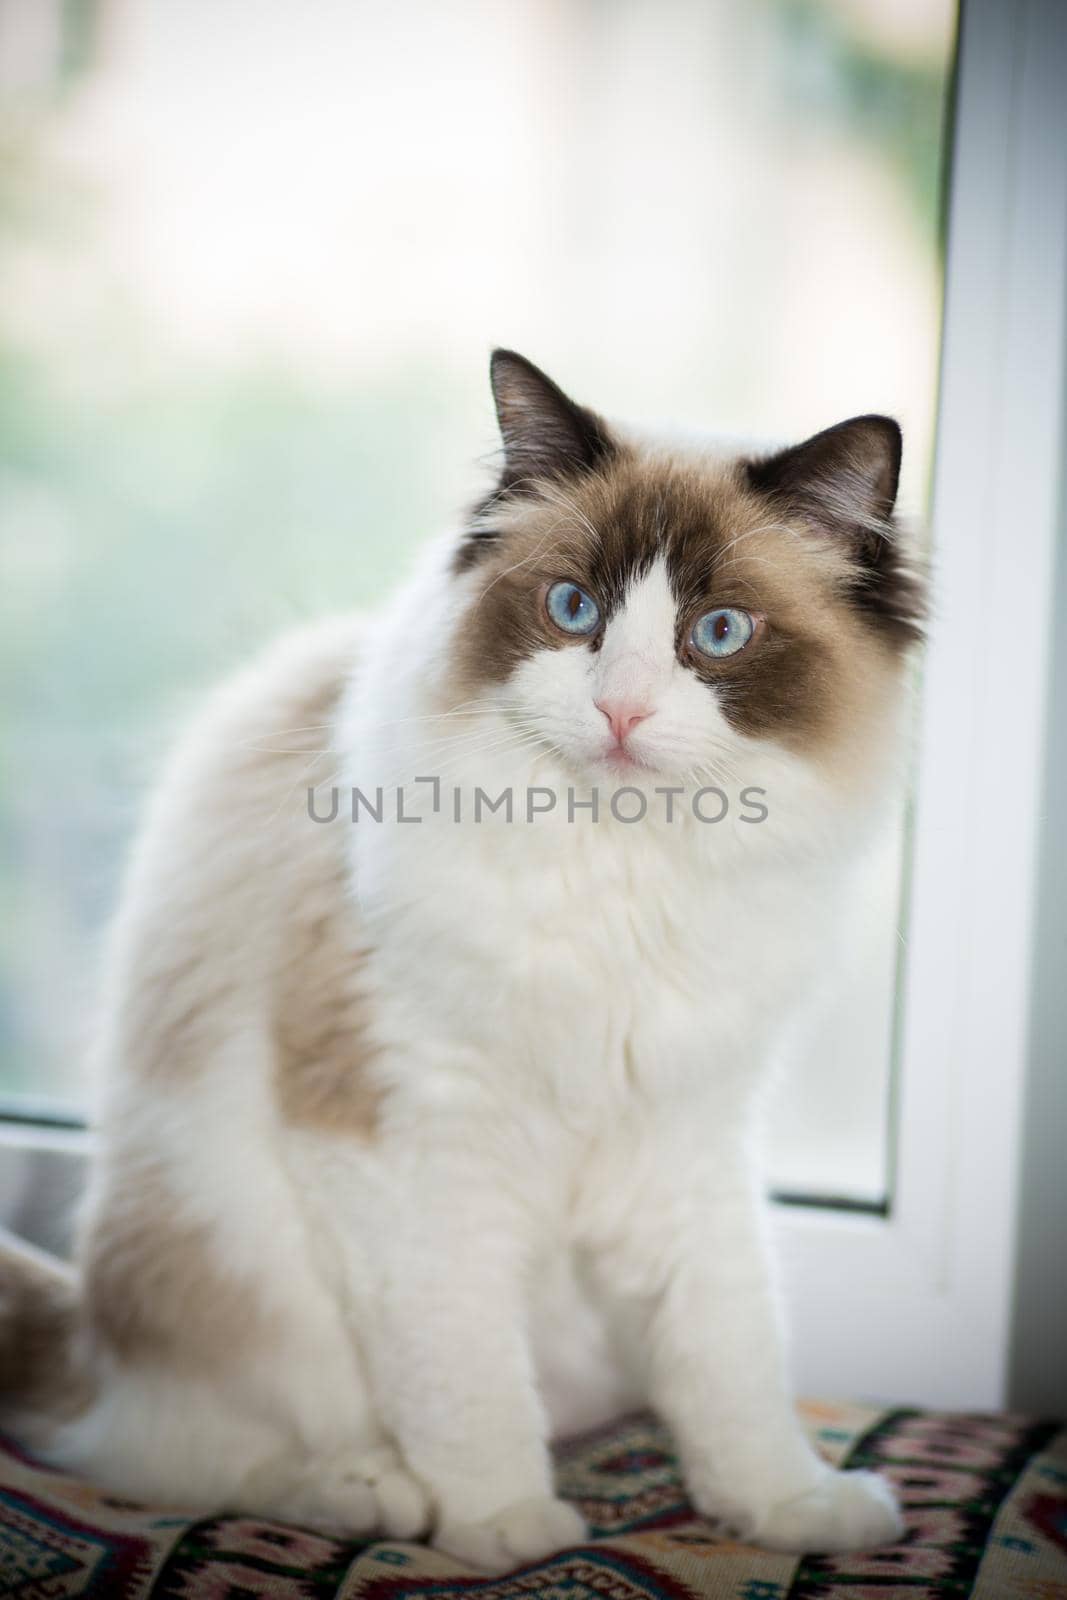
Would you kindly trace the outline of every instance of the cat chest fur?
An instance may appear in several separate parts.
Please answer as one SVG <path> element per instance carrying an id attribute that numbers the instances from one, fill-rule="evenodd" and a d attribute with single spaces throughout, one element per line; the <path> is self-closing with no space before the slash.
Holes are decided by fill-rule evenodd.
<path id="1" fill-rule="evenodd" d="M 683 827 L 586 822 L 522 827 L 471 828 L 420 828 L 418 846 L 391 863 L 390 880 L 410 872 L 409 891 L 370 909 L 384 1004 L 404 980 L 403 1000 L 390 1008 L 416 1060 L 430 1054 L 442 1069 L 472 1075 L 497 1098 L 539 1099 L 547 1092 L 577 1115 L 602 1116 L 608 1102 L 733 1092 L 802 978 L 780 873 L 774 874 L 775 919 L 768 924 L 758 881 L 739 886 L 734 873 L 717 867 L 705 835 Z M 455 904 L 461 888 L 470 913 L 459 922 L 435 917 L 436 908 Z M 447 1037 L 449 1061 L 442 1060 L 441 1036 Z M 391 847 L 379 834 L 375 849 Z"/>

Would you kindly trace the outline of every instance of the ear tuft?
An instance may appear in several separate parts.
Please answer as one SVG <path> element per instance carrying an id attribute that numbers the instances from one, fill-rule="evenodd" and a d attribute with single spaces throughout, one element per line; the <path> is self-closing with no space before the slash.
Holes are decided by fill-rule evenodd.
<path id="1" fill-rule="evenodd" d="M 498 349 L 493 352 L 490 369 L 492 389 L 505 453 L 505 465 L 500 488 L 513 491 L 536 479 L 562 477 L 589 470 L 612 453 L 614 446 L 604 422 L 594 413 L 576 404 L 544 373 L 524 357 L 511 350 Z"/>

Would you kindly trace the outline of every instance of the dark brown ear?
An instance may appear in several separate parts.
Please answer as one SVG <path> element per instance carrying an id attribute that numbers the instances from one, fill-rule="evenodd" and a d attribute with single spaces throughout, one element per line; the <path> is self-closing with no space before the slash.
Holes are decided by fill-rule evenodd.
<path id="1" fill-rule="evenodd" d="M 576 404 L 541 370 L 516 352 L 497 348 L 491 357 L 491 382 L 506 458 L 500 489 L 517 489 L 534 479 L 565 477 L 590 469 L 615 449 L 604 423 L 594 413 Z"/>
<path id="2" fill-rule="evenodd" d="M 867 415 L 845 421 L 775 455 L 748 463 L 748 477 L 753 487 L 783 502 L 790 510 L 832 533 L 844 535 L 855 541 L 857 555 L 869 562 L 876 562 L 897 495 L 902 449 L 901 429 L 892 418 L 877 415 Z"/>
<path id="3" fill-rule="evenodd" d="M 924 570 L 900 538 L 892 518 L 898 488 L 902 443 L 899 426 L 887 416 L 870 415 L 848 420 L 774 456 L 748 462 L 745 469 L 751 486 L 769 497 L 786 515 L 799 516 L 818 532 L 846 540 L 855 562 L 849 586 L 851 599 L 863 615 L 894 645 L 904 649 L 920 638 L 927 606 Z"/>

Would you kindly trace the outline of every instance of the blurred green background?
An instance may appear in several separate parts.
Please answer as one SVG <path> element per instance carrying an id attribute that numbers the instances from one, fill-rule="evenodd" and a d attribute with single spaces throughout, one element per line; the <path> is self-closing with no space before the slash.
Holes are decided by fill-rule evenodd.
<path id="1" fill-rule="evenodd" d="M 955 17 L 950 0 L 533 0 L 504 7 L 462 0 L 384 7 L 325 0 L 0 0 L 0 900 L 0 1099 L 77 1109 L 99 943 L 141 797 L 173 729 L 203 686 L 296 618 L 377 600 L 420 544 L 480 487 L 476 458 L 493 447 L 485 358 L 496 341 L 522 347 L 583 399 L 638 420 L 766 437 L 807 432 L 853 412 L 886 408 L 903 419 L 909 444 L 907 494 L 921 510 L 932 445 L 941 290 L 940 193 Z"/>

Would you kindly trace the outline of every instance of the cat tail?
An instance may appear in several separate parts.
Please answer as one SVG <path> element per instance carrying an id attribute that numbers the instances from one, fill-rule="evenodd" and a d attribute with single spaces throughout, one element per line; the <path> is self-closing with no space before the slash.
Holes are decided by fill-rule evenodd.
<path id="1" fill-rule="evenodd" d="M 12 1425 L 19 1437 L 31 1443 L 46 1426 L 70 1419 L 86 1408 L 91 1397 L 90 1375 L 83 1344 L 77 1275 L 72 1267 L 0 1229 L 0 1418 Z"/>

